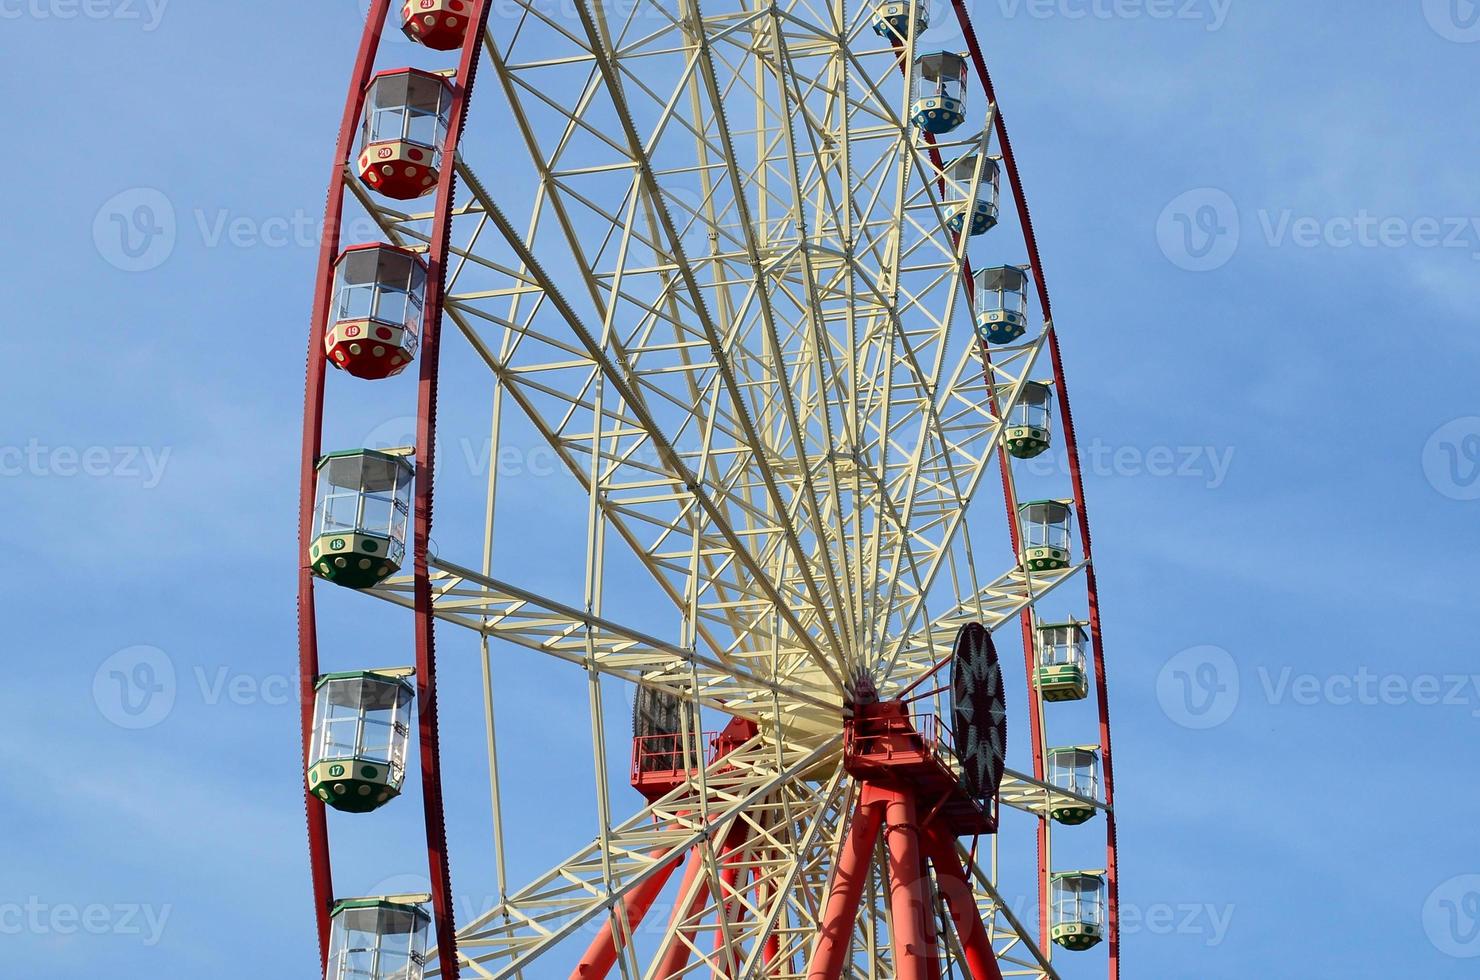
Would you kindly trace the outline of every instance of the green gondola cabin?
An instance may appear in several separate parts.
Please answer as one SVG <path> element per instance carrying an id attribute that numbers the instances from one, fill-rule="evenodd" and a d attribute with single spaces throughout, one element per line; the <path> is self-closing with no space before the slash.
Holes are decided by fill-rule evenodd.
<path id="1" fill-rule="evenodd" d="M 929 28 L 929 8 L 926 2 L 905 2 L 888 2 L 876 6 L 872 28 L 875 33 L 887 41 L 897 41 L 902 44 L 907 42 L 911 16 L 913 11 L 916 39 Z"/>
<path id="2" fill-rule="evenodd" d="M 1101 774 L 1099 751 L 1097 746 L 1069 746 L 1049 749 L 1048 755 L 1048 772 L 1051 785 L 1082 797 L 1093 800 L 1100 800 Z M 1078 800 L 1054 797 L 1050 807 L 1050 817 L 1058 823 L 1073 826 L 1084 824 L 1095 816 L 1096 808 Z"/>
<path id="3" fill-rule="evenodd" d="M 316 574 L 339 585 L 357 589 L 370 588 L 398 569 L 403 559 L 414 469 L 409 459 L 411 449 L 383 451 L 363 449 L 330 453 L 319 462 L 314 534 L 307 559 Z"/>
<path id="4" fill-rule="evenodd" d="M 1053 571 L 1065 569 L 1070 565 L 1072 501 L 1062 500 L 1043 500 L 1024 503 L 1019 506 L 1023 552 L 1021 559 L 1024 567 L 1033 571 Z"/>
<path id="5" fill-rule="evenodd" d="M 314 724 L 307 776 L 309 791 L 326 804 L 343 812 L 362 813 L 377 809 L 399 795 L 403 783 L 410 735 L 411 709 L 415 694 L 408 679 L 414 671 L 403 669 L 334 673 L 320 678 L 316 686 Z"/>
<path id="6" fill-rule="evenodd" d="M 1052 874 L 1052 897 L 1051 938 L 1055 944 L 1072 951 L 1086 951 L 1103 941 L 1105 928 L 1105 880 L 1103 871 L 1075 871 Z"/>
<path id="7" fill-rule="evenodd" d="M 443 148 L 448 136 L 452 91 L 442 76 L 417 69 L 406 68 L 378 73 L 367 87 L 357 160 L 356 172 L 367 187 L 387 197 L 400 200 L 416 199 L 431 191 L 439 180 Z"/>
<path id="8" fill-rule="evenodd" d="M 1088 638 L 1084 622 L 1070 621 L 1063 623 L 1039 624 L 1035 630 L 1037 647 L 1036 684 L 1045 702 L 1083 701 L 1088 696 L 1088 680 L 1086 668 L 1086 650 Z"/>
<path id="9" fill-rule="evenodd" d="M 967 213 L 971 214 L 970 235 L 975 236 L 986 233 L 996 226 L 999 216 L 1000 180 L 1000 167 L 996 159 L 975 153 L 957 159 L 947 169 L 948 185 L 954 198 L 959 201 L 947 223 L 948 229 L 959 235 L 965 225 Z"/>
<path id="10" fill-rule="evenodd" d="M 1022 337 L 1027 331 L 1027 272 L 1023 267 L 1003 266 L 979 270 L 973 275 L 975 317 L 977 334 L 984 342 L 995 345 L 1009 344 Z"/>
<path id="11" fill-rule="evenodd" d="M 330 945 L 325 980 L 424 980 L 431 917 L 424 907 L 431 899 L 430 894 L 349 899 L 336 903 L 331 913 Z"/>
<path id="12" fill-rule="evenodd" d="M 1024 383 L 1020 397 L 1009 413 L 1005 436 L 1007 450 L 1014 458 L 1025 459 L 1035 458 L 1049 449 L 1052 443 L 1051 430 L 1053 389 L 1050 382 L 1029 381 Z"/>
<path id="13" fill-rule="evenodd" d="M 965 121 L 967 62 L 965 56 L 957 53 L 943 51 L 919 56 L 914 65 L 912 115 L 914 124 L 925 132 L 938 136 L 953 131 Z"/>

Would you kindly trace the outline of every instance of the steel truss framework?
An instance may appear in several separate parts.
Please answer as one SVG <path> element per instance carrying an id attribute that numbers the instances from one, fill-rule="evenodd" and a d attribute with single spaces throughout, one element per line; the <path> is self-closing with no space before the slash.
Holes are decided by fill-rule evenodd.
<path id="1" fill-rule="evenodd" d="M 573 966 L 571 938 L 597 936 L 577 975 L 803 977 L 817 957 L 840 874 L 872 790 L 843 772 L 842 728 L 858 678 L 869 677 L 885 697 L 928 693 L 961 624 L 1021 625 L 1030 658 L 1035 605 L 1062 587 L 1088 593 L 1105 793 L 1095 800 L 1047 785 L 1042 701 L 1029 699 L 1034 771 L 1006 775 L 999 804 L 1032 815 L 1038 828 L 1037 922 L 1020 919 L 998 888 L 997 839 L 969 847 L 924 833 L 935 872 L 937 971 L 982 977 L 968 940 L 975 922 L 1003 976 L 1058 977 L 1046 936 L 1050 809 L 1071 802 L 1099 811 L 1108 832 L 1110 977 L 1118 976 L 1113 791 L 1103 656 L 1088 530 L 1066 387 L 1036 243 L 1004 124 L 965 7 L 955 9 L 986 97 L 974 125 L 938 142 L 911 125 L 907 75 L 918 39 L 876 37 L 871 4 L 835 2 L 515 0 L 479 11 L 454 73 L 451 142 L 436 193 L 399 210 L 353 181 L 345 166 L 391 3 L 373 0 L 336 149 L 310 352 L 303 462 L 302 543 L 308 542 L 324 411 L 323 331 L 344 209 L 351 200 L 374 219 L 386 241 L 424 250 L 432 275 L 421 349 L 412 568 L 369 592 L 415 614 L 422 788 L 441 976 L 552 976 Z M 434 623 L 439 620 L 479 635 L 487 690 L 487 750 L 496 774 L 491 640 L 563 661 L 586 672 L 601 833 L 588 845 L 520 889 L 505 884 L 501 797 L 493 780 L 498 907 L 456 929 L 442 811 Z M 494 450 L 511 414 L 538 433 L 586 495 L 586 561 L 579 607 L 492 577 L 497 467 L 489 467 L 484 538 L 429 555 L 441 334 L 448 326 L 463 340 L 446 355 L 481 362 L 492 376 Z M 753 736 L 729 753 L 695 763 L 681 784 L 626 820 L 612 819 L 606 755 L 615 737 L 602 723 L 603 677 L 645 685 L 753 724 Z M 1006 167 L 1044 314 L 1040 330 L 989 354 L 971 333 L 969 240 L 947 230 L 953 206 L 978 191 L 951 178 L 948 162 L 970 152 L 1000 157 Z M 1027 573 L 1018 561 L 1017 497 L 1002 430 L 1028 379 L 1053 374 L 1079 521 L 1080 555 L 1066 570 Z M 858 913 L 843 924 L 843 974 L 903 977 L 884 841 L 863 848 Z M 630 628 L 603 608 L 609 548 L 623 550 L 671 603 L 675 630 L 667 638 Z M 982 575 L 966 518 L 996 466 L 1014 551 Z M 322 945 L 333 892 L 324 808 L 309 797 L 309 834 Z M 312 576 L 300 570 L 300 635 L 306 731 L 319 662 Z M 632 934 L 665 888 L 673 908 L 652 952 Z M 528 187 L 529 212 L 511 216 L 497 189 Z M 475 75 L 481 68 L 479 115 L 464 134 Z"/>

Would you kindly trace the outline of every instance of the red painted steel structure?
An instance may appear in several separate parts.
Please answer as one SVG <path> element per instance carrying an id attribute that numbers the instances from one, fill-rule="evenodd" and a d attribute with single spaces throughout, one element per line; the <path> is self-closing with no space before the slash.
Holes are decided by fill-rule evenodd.
<path id="1" fill-rule="evenodd" d="M 424 309 L 417 417 L 416 473 L 412 521 L 413 592 L 418 704 L 418 735 L 428 861 L 440 972 L 448 980 L 457 980 L 459 973 L 441 783 L 434 633 L 427 548 L 431 530 L 439 342 L 456 173 L 454 162 L 474 83 L 479 49 L 491 7 L 487 0 L 473 0 L 476 29 L 469 31 L 461 50 L 454 89 L 444 162 L 436 188 L 433 228 L 428 249 L 428 300 Z M 322 345 L 332 299 L 333 265 L 339 251 L 347 168 L 391 0 L 372 0 L 359 47 L 338 140 L 328 194 L 308 352 L 300 497 L 299 581 L 298 586 L 301 717 L 306 763 L 312 735 L 315 680 L 320 672 L 312 572 L 306 560 L 312 530 L 316 464 L 321 453 L 327 359 Z M 305 791 L 310 855 L 322 968 L 327 966 L 331 906 L 334 900 L 327 819 L 323 804 Z"/>

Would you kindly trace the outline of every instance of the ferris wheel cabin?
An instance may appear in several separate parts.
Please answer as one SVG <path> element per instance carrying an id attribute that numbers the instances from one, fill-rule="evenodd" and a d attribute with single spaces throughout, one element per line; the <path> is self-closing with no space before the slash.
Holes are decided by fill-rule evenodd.
<path id="1" fill-rule="evenodd" d="M 408 669 L 331 673 L 318 680 L 315 696 L 314 734 L 310 749 L 307 779 L 310 792 L 336 810 L 353 813 L 371 812 L 399 795 L 404 779 L 414 691 L 407 679 L 413 672 Z"/>
<path id="2" fill-rule="evenodd" d="M 452 98 L 451 90 L 442 76 L 416 69 L 407 68 L 378 73 L 367 87 L 358 158 L 358 174 L 367 187 L 393 199 L 408 200 L 423 196 L 435 187 L 440 173 L 442 150 L 447 137 Z"/>
<path id="3" fill-rule="evenodd" d="M 426 263 L 412 251 L 379 242 L 345 248 L 335 265 L 334 307 L 324 341 L 330 364 L 354 376 L 366 379 L 382 379 L 400 373 L 415 357 L 425 298 L 427 271 Z"/>
<path id="4" fill-rule="evenodd" d="M 1013 265 L 980 270 L 974 274 L 975 314 L 978 336 L 989 344 L 1000 345 L 1011 343 L 1024 335 L 1027 328 L 1027 274 L 1025 269 Z"/>
<path id="5" fill-rule="evenodd" d="M 966 214 L 971 213 L 970 235 L 977 236 L 990 231 L 998 223 L 1000 190 L 1000 167 L 997 161 L 990 157 L 973 153 L 956 160 L 948 168 L 948 178 L 962 201 L 947 222 L 947 228 L 959 235 L 966 223 Z M 971 191 L 974 185 L 976 189 L 974 198 Z"/>
<path id="6" fill-rule="evenodd" d="M 1034 571 L 1053 571 L 1067 568 L 1070 562 L 1072 500 L 1044 500 L 1024 503 L 1019 506 L 1023 547 L 1022 559 L 1024 566 Z"/>
<path id="7" fill-rule="evenodd" d="M 1088 695 L 1088 680 L 1086 668 L 1086 649 L 1089 639 L 1083 623 L 1076 620 L 1063 623 L 1040 624 L 1035 629 L 1037 650 L 1036 685 L 1046 702 L 1083 701 Z"/>
<path id="8" fill-rule="evenodd" d="M 408 449 L 386 452 L 364 449 L 329 453 L 319 462 L 314 534 L 308 559 L 316 574 L 330 581 L 355 589 L 369 588 L 397 570 L 403 560 L 413 474 Z"/>
<path id="9" fill-rule="evenodd" d="M 336 903 L 331 914 L 331 928 L 326 980 L 424 980 L 428 935 L 431 918 L 423 906 L 431 901 L 430 894 L 352 899 Z"/>
<path id="10" fill-rule="evenodd" d="M 919 56 L 915 63 L 912 113 L 915 125 L 934 136 L 952 132 L 965 121 L 967 61 L 963 55 L 951 52 L 938 52 Z"/>
<path id="11" fill-rule="evenodd" d="M 1101 942 L 1104 937 L 1105 905 L 1105 880 L 1103 871 L 1076 871 L 1059 873 L 1052 875 L 1052 899 L 1051 938 L 1054 943 L 1068 950 L 1081 951 L 1090 949 Z"/>
<path id="12" fill-rule="evenodd" d="M 461 48 L 467 35 L 472 13 L 470 0 L 406 0 L 401 11 L 402 31 L 408 38 L 434 50 L 447 51 Z"/>
<path id="13" fill-rule="evenodd" d="M 1098 746 L 1069 746 L 1050 749 L 1048 753 L 1049 780 L 1052 785 L 1081 797 L 1096 800 L 1100 799 L 1101 771 Z M 1096 808 L 1080 801 L 1055 796 L 1050 807 L 1050 817 L 1063 825 L 1076 826 L 1086 823 L 1095 816 Z"/>
<path id="14" fill-rule="evenodd" d="M 1051 416 L 1052 394 L 1051 382 L 1041 382 L 1029 381 L 1024 384 L 1019 399 L 1010 412 L 1005 438 L 1007 450 L 1014 458 L 1025 459 L 1035 458 L 1051 447 Z"/>
<path id="15" fill-rule="evenodd" d="M 872 28 L 875 33 L 886 40 L 897 40 L 902 43 L 908 40 L 911 12 L 914 13 L 915 34 L 917 38 L 929 28 L 929 8 L 925 2 L 888 2 L 876 6 Z"/>

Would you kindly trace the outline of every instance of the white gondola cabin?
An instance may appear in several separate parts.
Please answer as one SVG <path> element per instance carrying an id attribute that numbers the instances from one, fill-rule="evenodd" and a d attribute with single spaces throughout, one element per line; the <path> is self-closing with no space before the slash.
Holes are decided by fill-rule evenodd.
<path id="1" fill-rule="evenodd" d="M 1046 702 L 1055 702 L 1084 700 L 1088 694 L 1088 678 L 1086 669 L 1088 636 L 1083 622 L 1071 620 L 1067 622 L 1039 624 L 1035 631 L 1037 664 L 1036 669 L 1036 684 Z"/>
<path id="2" fill-rule="evenodd" d="M 338 902 L 332 910 L 330 945 L 325 980 L 424 980 L 430 917 L 424 906 L 432 900 L 429 894 L 352 899 Z"/>
<path id="3" fill-rule="evenodd" d="M 310 792 L 331 807 L 345 812 L 362 813 L 375 810 L 399 795 L 403 783 L 409 740 L 414 690 L 407 679 L 414 673 L 410 668 L 328 674 L 316 684 L 314 723 L 307 777 Z"/>
<path id="4" fill-rule="evenodd" d="M 380 242 L 346 247 L 335 264 L 335 291 L 330 321 L 325 336 L 325 347 L 330 363 L 352 375 L 368 379 L 382 379 L 399 373 L 414 359 L 423 315 L 427 280 L 427 266 L 420 256 L 408 250 Z"/>
<path id="5" fill-rule="evenodd" d="M 364 449 L 330 453 L 319 462 L 314 534 L 308 559 L 316 573 L 329 581 L 359 590 L 374 585 L 399 568 L 403 559 L 413 477 L 411 450 L 379 451 Z"/>
<path id="6" fill-rule="evenodd" d="M 1018 401 L 1011 408 L 1005 433 L 1005 439 L 1008 452 L 1017 459 L 1030 459 L 1038 456 L 1051 447 L 1051 411 L 1053 392 L 1050 382 L 1029 381 L 1024 384 Z"/>
<path id="7" fill-rule="evenodd" d="M 431 49 L 444 51 L 462 48 L 471 20 L 472 0 L 405 0 L 401 9 L 402 32 L 409 38 Z"/>
<path id="8" fill-rule="evenodd" d="M 974 275 L 974 309 L 978 336 L 989 344 L 1000 345 L 1011 343 L 1023 336 L 1027 328 L 1027 271 L 1021 267 L 1004 266 L 979 270 Z"/>
<path id="9" fill-rule="evenodd" d="M 1062 947 L 1074 951 L 1085 951 L 1103 941 L 1105 928 L 1105 880 L 1103 871 L 1076 871 L 1057 873 L 1052 876 L 1052 904 L 1051 937 L 1053 942 Z"/>
<path id="10" fill-rule="evenodd" d="M 1048 755 L 1048 772 L 1051 785 L 1090 800 L 1101 800 L 1101 770 L 1098 746 L 1068 746 L 1049 749 Z M 1054 796 L 1050 808 L 1050 816 L 1057 822 L 1072 826 L 1084 824 L 1095 816 L 1096 808 L 1082 801 Z"/>
<path id="11" fill-rule="evenodd" d="M 1035 571 L 1049 571 L 1067 568 L 1070 563 L 1072 500 L 1043 500 L 1024 503 L 1019 506 L 1021 523 L 1023 550 L 1022 560 L 1025 567 Z"/>
<path id="12" fill-rule="evenodd" d="M 953 131 L 965 121 L 967 63 L 965 56 L 951 52 L 938 52 L 919 56 L 914 65 L 912 114 L 915 125 L 931 134 L 940 135 Z"/>
<path id="13" fill-rule="evenodd" d="M 452 91 L 442 76 L 428 72 L 408 68 L 377 73 L 367 88 L 358 155 L 358 174 L 368 187 L 388 197 L 401 200 L 415 199 L 432 190 L 441 174 L 442 152 L 448 133 Z"/>
<path id="14" fill-rule="evenodd" d="M 949 229 L 959 235 L 966 224 L 967 213 L 971 215 L 969 234 L 973 236 L 984 234 L 996 226 L 999 216 L 1000 182 L 1000 166 L 994 158 L 973 153 L 954 161 L 947 169 L 949 185 L 960 202 L 946 223 Z M 974 196 L 971 191 L 976 188 Z"/>
<path id="15" fill-rule="evenodd" d="M 923 0 L 905 0 L 901 2 L 895 1 L 876 5 L 872 27 L 876 34 L 888 41 L 897 41 L 902 44 L 907 42 L 911 16 L 913 12 L 916 39 L 929 28 L 929 5 Z"/>

